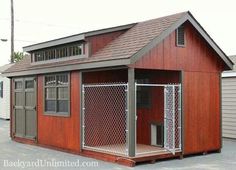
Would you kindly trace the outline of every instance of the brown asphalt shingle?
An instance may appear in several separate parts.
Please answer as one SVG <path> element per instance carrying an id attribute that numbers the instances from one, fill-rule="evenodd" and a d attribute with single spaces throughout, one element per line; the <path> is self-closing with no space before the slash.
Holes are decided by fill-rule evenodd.
<path id="1" fill-rule="evenodd" d="M 17 63 L 12 67 L 5 71 L 5 73 L 23 71 L 28 70 L 32 70 L 40 68 L 54 67 L 59 66 L 76 64 L 88 62 L 93 62 L 113 59 L 124 58 L 129 58 L 140 50 L 145 46 L 152 40 L 159 35 L 177 21 L 186 13 L 185 12 L 163 17 L 159 18 L 138 23 L 134 26 L 121 35 L 116 39 L 109 43 L 109 44 L 89 58 L 71 60 L 69 61 L 57 62 L 49 64 L 35 65 L 31 65 L 29 56 L 26 57 L 21 61 Z"/>

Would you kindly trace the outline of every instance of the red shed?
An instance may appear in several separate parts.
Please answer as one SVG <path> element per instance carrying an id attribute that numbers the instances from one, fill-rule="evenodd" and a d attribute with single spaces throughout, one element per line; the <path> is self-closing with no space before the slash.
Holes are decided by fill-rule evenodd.
<path id="1" fill-rule="evenodd" d="M 180 157 L 191 154 L 220 151 L 222 146 L 221 135 L 221 71 L 232 69 L 233 63 L 217 45 L 189 12 L 184 12 L 147 21 L 74 35 L 24 47 L 24 51 L 31 54 L 4 72 L 6 76 L 11 78 L 12 85 L 11 92 L 11 136 L 13 140 L 66 151 L 86 156 L 132 166 L 139 162 L 156 160 L 165 158 Z"/>

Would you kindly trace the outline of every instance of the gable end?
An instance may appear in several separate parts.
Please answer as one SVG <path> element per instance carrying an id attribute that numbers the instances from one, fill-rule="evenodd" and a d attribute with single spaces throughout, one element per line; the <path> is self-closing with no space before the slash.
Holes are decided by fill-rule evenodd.
<path id="1" fill-rule="evenodd" d="M 214 50 L 224 62 L 227 67 L 226 66 L 225 70 L 232 70 L 234 65 L 233 63 L 227 56 L 219 47 L 207 33 L 202 27 L 196 20 L 189 11 L 185 15 L 167 29 L 160 34 L 160 35 L 155 38 L 144 47 L 132 56 L 131 57 L 131 64 L 133 64 L 142 57 L 153 48 L 161 42 L 169 35 L 174 31 L 180 26 L 187 21 L 189 21 L 201 35 Z"/>

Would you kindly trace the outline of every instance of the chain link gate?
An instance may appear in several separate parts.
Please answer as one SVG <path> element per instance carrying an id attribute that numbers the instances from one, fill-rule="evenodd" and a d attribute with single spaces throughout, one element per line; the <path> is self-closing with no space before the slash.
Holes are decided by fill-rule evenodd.
<path id="1" fill-rule="evenodd" d="M 181 151 L 181 84 L 141 84 L 135 83 L 136 99 L 137 100 L 137 87 L 154 88 L 162 87 L 165 90 L 163 91 L 164 95 L 164 144 L 164 148 L 162 149 L 165 149 L 169 151 L 173 154 L 177 151 Z M 148 150 L 137 153 L 137 142 L 136 144 L 136 154 L 149 153 L 158 152 L 154 150 L 152 151 Z M 137 113 L 137 107 L 136 105 L 136 115 Z M 137 102 L 137 101 L 135 102 L 137 106 Z M 137 139 L 137 134 L 136 137 Z"/>
<path id="2" fill-rule="evenodd" d="M 179 85 L 167 85 L 169 86 L 165 86 L 164 91 L 164 148 L 168 150 L 172 153 L 173 153 L 174 155 L 177 150 L 181 151 L 181 86 Z"/>
<path id="3" fill-rule="evenodd" d="M 128 155 L 127 125 L 128 109 L 128 84 L 120 83 L 116 84 L 92 84 L 82 85 L 82 103 L 83 111 L 82 115 L 83 139 L 82 147 L 84 148 L 124 155 Z"/>

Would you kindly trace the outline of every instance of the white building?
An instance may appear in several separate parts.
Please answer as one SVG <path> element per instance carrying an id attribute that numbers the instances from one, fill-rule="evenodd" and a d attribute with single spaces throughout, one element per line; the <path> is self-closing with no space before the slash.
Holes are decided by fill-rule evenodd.
<path id="1" fill-rule="evenodd" d="M 10 79 L 7 78 L 2 76 L 1 73 L 5 70 L 12 66 L 14 64 L 9 64 L 5 65 L 1 67 L 0 68 L 0 118 L 3 119 L 10 119 Z"/>
<path id="2" fill-rule="evenodd" d="M 226 71 L 222 73 L 222 120 L 222 125 L 223 137 L 232 138 L 236 138 L 236 65 L 235 65 L 234 64 L 234 69 L 231 71 Z M 230 59 L 236 64 L 236 60 L 236 56 L 230 56 Z"/>

